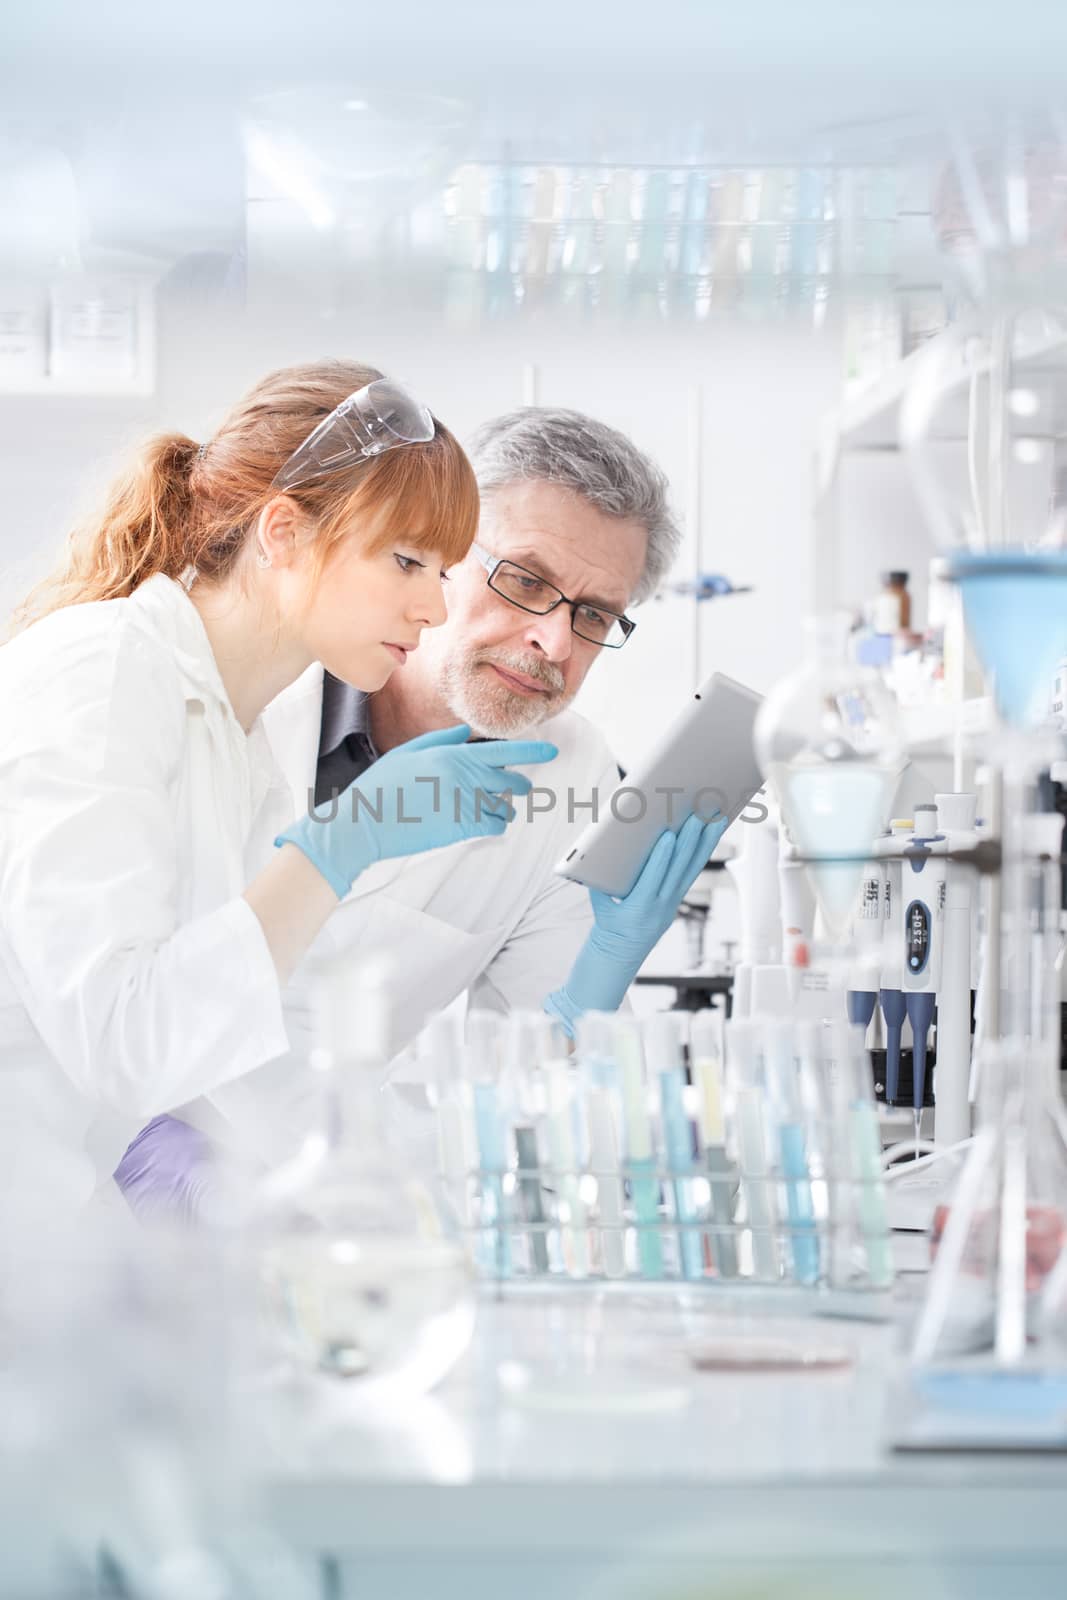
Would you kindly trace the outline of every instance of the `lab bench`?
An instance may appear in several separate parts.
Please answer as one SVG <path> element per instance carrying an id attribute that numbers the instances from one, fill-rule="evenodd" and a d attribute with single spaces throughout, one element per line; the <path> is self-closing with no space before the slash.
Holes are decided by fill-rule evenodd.
<path id="1" fill-rule="evenodd" d="M 437 1394 L 376 1421 L 363 1419 L 342 1388 L 311 1390 L 274 1408 L 267 1475 L 267 1508 L 276 1530 L 318 1561 L 324 1599 L 454 1600 L 506 1594 L 509 1600 L 653 1600 L 812 1595 L 878 1597 L 910 1592 L 918 1600 L 1021 1600 L 1067 1593 L 1067 1456 L 903 1455 L 889 1449 L 901 1341 L 898 1327 L 817 1317 L 800 1299 L 762 1301 L 758 1292 L 586 1286 L 485 1290 L 472 1348 Z M 851 1366 L 804 1372 L 697 1371 L 690 1352 L 712 1340 L 768 1338 L 799 1344 L 825 1358 L 847 1352 Z"/>

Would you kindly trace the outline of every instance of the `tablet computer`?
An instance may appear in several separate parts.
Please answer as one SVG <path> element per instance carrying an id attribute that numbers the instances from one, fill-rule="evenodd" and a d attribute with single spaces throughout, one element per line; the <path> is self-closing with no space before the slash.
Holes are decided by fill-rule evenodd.
<path id="1" fill-rule="evenodd" d="M 754 752 L 753 728 L 761 697 L 752 690 L 721 673 L 715 673 L 698 689 L 665 734 L 642 761 L 637 763 L 557 865 L 555 873 L 618 897 L 629 894 L 655 841 L 666 827 L 677 832 L 693 811 L 710 821 L 717 809 L 732 823 L 762 786 L 763 780 Z"/>

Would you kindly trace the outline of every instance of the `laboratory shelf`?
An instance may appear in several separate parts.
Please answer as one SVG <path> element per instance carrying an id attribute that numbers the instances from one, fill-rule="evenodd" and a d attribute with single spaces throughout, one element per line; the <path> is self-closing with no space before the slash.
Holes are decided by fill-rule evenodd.
<path id="1" fill-rule="evenodd" d="M 823 432 L 842 451 L 898 451 L 901 406 L 918 365 L 928 357 L 929 345 L 924 345 L 854 394 L 824 419 Z M 1016 370 L 1037 378 L 1067 373 L 1067 340 L 1060 337 L 1035 340 L 1017 357 Z M 954 354 L 956 384 L 959 392 L 947 429 L 939 438 L 966 440 L 967 388 L 972 374 L 985 375 L 989 370 L 988 358 L 969 362 L 961 350 Z M 1067 395 L 1057 395 L 1062 404 Z M 947 380 L 954 369 L 946 369 Z"/>
<path id="2" fill-rule="evenodd" d="M 907 1456 L 891 1452 L 901 1329 L 773 1311 L 746 1297 L 721 1300 L 649 1284 L 626 1294 L 487 1292 L 472 1351 L 435 1396 L 363 1421 L 346 1391 L 309 1391 L 277 1419 L 267 1457 L 267 1502 L 273 1526 L 321 1562 L 331 1596 L 386 1594 L 396 1600 L 427 1594 L 471 1597 L 506 1591 L 511 1599 L 732 1594 L 758 1574 L 768 1595 L 803 1575 L 837 1593 L 883 1594 L 882 1583 L 906 1583 L 923 1596 L 1062 1596 L 1067 1572 L 1067 1457 Z M 689 1358 L 692 1347 L 725 1336 L 739 1342 L 770 1336 L 818 1349 L 845 1349 L 854 1364 L 842 1370 L 766 1373 L 697 1371 Z M 535 1371 L 532 1393 L 513 1381 L 524 1367 Z"/>

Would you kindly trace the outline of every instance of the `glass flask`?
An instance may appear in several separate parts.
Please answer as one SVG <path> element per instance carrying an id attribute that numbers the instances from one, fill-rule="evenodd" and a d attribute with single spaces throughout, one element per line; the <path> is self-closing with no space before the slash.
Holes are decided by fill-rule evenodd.
<path id="1" fill-rule="evenodd" d="M 967 1357 L 1002 1368 L 1057 1365 L 1067 1370 L 1067 1342 L 1055 1347 L 1061 1328 L 1052 1309 L 1063 1277 L 1064 1244 L 1067 1240 L 1067 1140 L 1059 1085 L 1043 1063 L 1003 1040 L 990 1042 L 981 1049 L 981 1123 L 950 1200 L 935 1213 L 933 1233 L 934 1258 L 926 1298 L 916 1326 L 912 1355 L 917 1367 L 935 1366 Z"/>
<path id="2" fill-rule="evenodd" d="M 294 1160 L 269 1178 L 262 1196 L 259 1264 L 268 1328 L 285 1354 L 300 1369 L 359 1381 L 363 1391 L 390 1385 L 424 1393 L 439 1382 L 463 1353 L 472 1337 L 475 1316 L 472 1273 L 462 1245 L 443 1235 L 429 1190 L 404 1170 L 402 1154 L 391 1147 L 382 1083 L 389 1050 L 385 992 L 379 976 L 339 963 L 320 973 L 317 985 L 317 1043 L 312 1059 L 323 1080 L 323 1123 Z"/>
<path id="3" fill-rule="evenodd" d="M 807 867 L 827 938 L 839 950 L 847 941 L 864 867 L 874 840 L 887 825 L 904 760 L 895 704 L 876 673 L 853 662 L 850 649 L 850 618 L 844 614 L 806 619 L 804 665 L 771 690 L 756 720 L 755 741 L 758 760 L 773 789 L 793 843 Z"/>

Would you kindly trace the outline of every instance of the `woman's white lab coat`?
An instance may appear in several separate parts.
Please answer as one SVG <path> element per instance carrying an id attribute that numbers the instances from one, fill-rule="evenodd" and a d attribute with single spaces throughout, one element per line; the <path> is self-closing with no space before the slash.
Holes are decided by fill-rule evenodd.
<path id="1" fill-rule="evenodd" d="M 201 619 L 181 584 L 157 575 L 126 599 L 64 608 L 0 648 L 0 1218 L 7 1222 L 72 1215 L 109 1177 L 126 1144 L 146 1119 L 236 1078 L 287 1050 L 279 985 L 261 926 L 242 896 L 252 861 L 262 863 L 271 837 L 292 815 L 292 803 L 258 723 L 246 736 L 230 707 Z"/>

